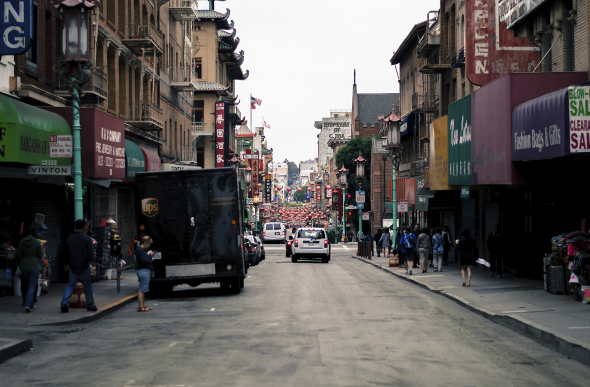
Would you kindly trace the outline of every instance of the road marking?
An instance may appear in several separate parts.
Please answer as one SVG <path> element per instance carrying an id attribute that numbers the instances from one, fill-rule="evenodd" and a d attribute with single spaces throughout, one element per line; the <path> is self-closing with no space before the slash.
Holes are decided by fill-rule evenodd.
<path id="1" fill-rule="evenodd" d="M 178 342 L 173 342 L 169 345 L 169 349 L 170 348 L 176 345 Z"/>
<path id="2" fill-rule="evenodd" d="M 210 311 L 215 311 L 216 308 L 211 308 Z"/>
<path id="3" fill-rule="evenodd" d="M 568 327 L 568 329 L 590 329 L 590 326 L 585 326 L 587 327 Z"/>
<path id="4" fill-rule="evenodd" d="M 340 246 L 343 248 L 348 250 L 350 248 L 347 246 Z"/>

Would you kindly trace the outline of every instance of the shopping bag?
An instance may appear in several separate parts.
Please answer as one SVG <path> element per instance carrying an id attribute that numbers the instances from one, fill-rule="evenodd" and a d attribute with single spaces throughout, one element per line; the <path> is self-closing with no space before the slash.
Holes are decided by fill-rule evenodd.
<path id="1" fill-rule="evenodd" d="M 579 284 L 579 280 L 578 276 L 574 273 L 573 272 L 570 276 L 569 284 Z"/>

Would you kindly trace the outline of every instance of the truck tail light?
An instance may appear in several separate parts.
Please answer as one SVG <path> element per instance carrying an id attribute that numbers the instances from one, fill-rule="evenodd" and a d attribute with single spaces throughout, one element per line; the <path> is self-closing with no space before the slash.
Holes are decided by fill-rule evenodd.
<path id="1" fill-rule="evenodd" d="M 326 240 L 324 240 L 324 247 L 327 247 L 328 245 L 328 241 Z"/>
<path id="2" fill-rule="evenodd" d="M 298 240 L 295 240 L 295 247 L 299 246 L 298 245 Z"/>

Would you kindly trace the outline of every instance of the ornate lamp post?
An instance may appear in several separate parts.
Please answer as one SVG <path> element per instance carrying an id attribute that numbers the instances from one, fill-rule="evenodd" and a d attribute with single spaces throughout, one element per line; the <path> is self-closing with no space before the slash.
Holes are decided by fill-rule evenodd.
<path id="1" fill-rule="evenodd" d="M 396 176 L 399 166 L 399 162 L 401 158 L 401 150 L 402 152 L 400 137 L 400 125 L 401 119 L 393 112 L 389 117 L 384 120 L 387 122 L 387 131 L 385 139 L 383 142 L 386 148 L 390 150 L 392 155 L 393 169 L 392 194 L 392 202 L 393 206 L 392 211 L 393 225 L 392 223 L 393 238 L 395 238 L 397 234 L 397 211 L 396 188 Z"/>
<path id="2" fill-rule="evenodd" d="M 343 164 L 341 169 L 337 171 L 339 180 L 339 183 L 342 188 L 342 196 L 343 196 L 342 200 L 343 210 L 342 225 L 343 229 L 342 236 L 343 243 L 346 237 L 345 228 L 346 211 L 345 204 L 346 202 L 344 196 L 346 194 L 347 180 L 347 175 L 348 169 L 346 169 Z M 338 211 L 336 211 L 336 225 L 337 223 L 337 215 Z"/>
<path id="3" fill-rule="evenodd" d="M 353 160 L 356 166 L 356 179 L 359 180 L 359 191 L 362 187 L 362 183 L 365 177 L 365 163 L 367 160 L 363 158 L 359 150 L 359 156 L 357 159 Z M 362 212 L 359 208 L 359 221 L 358 240 L 360 241 L 362 233 Z"/>
<path id="4" fill-rule="evenodd" d="M 259 199 L 259 195 L 257 191 L 253 196 L 253 203 L 255 210 L 255 232 L 258 232 L 259 212 L 258 213 Z"/>
<path id="5" fill-rule="evenodd" d="M 65 78 L 72 95 L 73 119 L 73 158 L 74 180 L 74 219 L 83 219 L 82 181 L 80 127 L 80 96 L 83 85 L 91 79 L 94 64 L 90 56 L 89 48 L 90 30 L 90 10 L 99 4 L 99 0 L 53 0 L 54 8 L 59 9 L 62 32 L 62 52 L 58 64 L 60 77 Z"/>
<path id="6" fill-rule="evenodd" d="M 238 157 L 234 155 L 231 159 L 227 160 L 230 164 L 233 167 L 238 171 L 241 161 Z"/>

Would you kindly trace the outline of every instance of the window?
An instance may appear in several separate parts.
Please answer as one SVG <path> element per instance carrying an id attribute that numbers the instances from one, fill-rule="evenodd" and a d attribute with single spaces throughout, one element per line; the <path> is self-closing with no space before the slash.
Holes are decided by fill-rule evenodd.
<path id="1" fill-rule="evenodd" d="M 567 18 L 564 23 L 565 35 L 566 40 L 565 45 L 565 57 L 566 61 L 565 68 L 566 71 L 575 71 L 575 57 L 574 34 L 574 24 L 570 22 Z"/>
<path id="2" fill-rule="evenodd" d="M 545 61 L 545 72 L 551 72 L 552 70 L 552 52 L 551 48 L 552 44 L 552 35 L 550 34 L 545 34 L 545 50 L 546 54 Z"/>
<path id="3" fill-rule="evenodd" d="M 32 34 L 31 45 L 29 49 L 26 53 L 27 63 L 27 69 L 37 72 L 38 54 L 38 5 L 35 1 L 33 4 L 33 29 Z"/>
<path id="4" fill-rule="evenodd" d="M 196 123 L 200 123 L 204 122 L 204 101 L 202 100 L 194 100 L 193 103 L 193 122 Z"/>
<path id="5" fill-rule="evenodd" d="M 193 61 L 193 66 L 197 79 L 202 79 L 202 58 L 194 58 Z"/>

